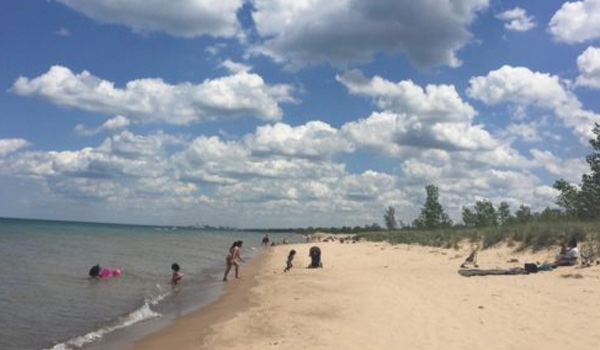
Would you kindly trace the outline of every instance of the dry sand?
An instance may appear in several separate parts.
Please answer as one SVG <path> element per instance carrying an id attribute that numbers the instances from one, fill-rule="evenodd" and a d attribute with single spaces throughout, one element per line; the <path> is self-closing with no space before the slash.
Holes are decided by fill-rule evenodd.
<path id="1" fill-rule="evenodd" d="M 237 349 L 345 349 L 499 349 L 562 349 L 597 349 L 600 345 L 600 266 L 581 269 L 566 267 L 536 274 L 509 276 L 462 277 L 456 271 L 469 252 L 405 245 L 391 246 L 384 243 L 317 243 L 269 248 L 260 260 L 242 268 L 242 280 L 229 281 L 226 295 L 213 305 L 180 319 L 173 325 L 137 343 L 135 349 L 200 349 L 204 350 Z M 479 252 L 480 269 L 509 268 L 552 257 L 550 252 L 515 254 L 508 248 L 499 248 Z M 322 248 L 324 269 L 305 269 L 309 263 L 308 250 L 314 244 Z M 292 271 L 283 274 L 287 253 L 292 248 L 298 251 Z M 509 263 L 510 258 L 520 260 Z"/>

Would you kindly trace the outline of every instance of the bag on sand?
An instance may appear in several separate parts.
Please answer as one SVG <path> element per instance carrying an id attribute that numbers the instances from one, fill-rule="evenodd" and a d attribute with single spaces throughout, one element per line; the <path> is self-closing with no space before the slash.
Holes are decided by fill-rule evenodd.
<path id="1" fill-rule="evenodd" d="M 537 273 L 538 271 L 538 266 L 536 264 L 532 263 L 525 263 L 524 266 L 524 268 L 527 272 L 532 273 Z"/>

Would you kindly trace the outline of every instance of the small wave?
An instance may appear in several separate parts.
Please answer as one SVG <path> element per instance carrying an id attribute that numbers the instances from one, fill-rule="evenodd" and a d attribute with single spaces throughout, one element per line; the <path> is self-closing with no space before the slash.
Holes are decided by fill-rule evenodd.
<path id="1" fill-rule="evenodd" d="M 120 318 L 113 324 L 88 333 L 84 335 L 73 338 L 63 343 L 57 344 L 50 348 L 44 350 L 72 350 L 80 348 L 87 344 L 94 342 L 104 337 L 105 335 L 117 330 L 128 327 L 140 322 L 151 319 L 160 317 L 162 315 L 156 312 L 151 309 L 150 305 L 156 305 L 171 293 L 169 292 L 158 295 L 157 297 L 145 300 L 144 304 L 136 310 Z"/>

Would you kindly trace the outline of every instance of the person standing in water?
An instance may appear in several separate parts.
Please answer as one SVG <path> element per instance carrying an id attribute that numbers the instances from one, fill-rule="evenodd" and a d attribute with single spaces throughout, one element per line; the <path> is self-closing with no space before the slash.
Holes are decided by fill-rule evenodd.
<path id="1" fill-rule="evenodd" d="M 227 281 L 227 278 L 232 266 L 236 267 L 235 268 L 235 278 L 238 279 L 239 277 L 239 267 L 240 263 L 244 261 L 241 256 L 241 248 L 244 242 L 240 240 L 235 242 L 234 242 L 229 251 L 229 253 L 226 257 L 226 270 L 222 281 Z"/>
<path id="2" fill-rule="evenodd" d="M 178 284 L 182 279 L 184 274 L 180 271 L 180 267 L 179 264 L 175 263 L 173 263 L 171 267 L 172 267 L 172 276 L 171 283 L 174 285 Z"/>

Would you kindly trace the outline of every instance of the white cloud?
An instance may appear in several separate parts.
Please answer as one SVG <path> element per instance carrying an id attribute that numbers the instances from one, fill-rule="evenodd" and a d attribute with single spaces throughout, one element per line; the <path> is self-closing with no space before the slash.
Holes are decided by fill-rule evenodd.
<path id="1" fill-rule="evenodd" d="M 440 202 L 455 221 L 460 221 L 462 207 L 473 205 L 477 200 L 486 199 L 497 205 L 502 201 L 508 202 L 514 210 L 519 204 L 526 203 L 532 206 L 534 210 L 544 207 L 554 200 L 546 198 L 540 199 L 535 192 L 536 187 L 544 185 L 541 179 L 531 173 L 525 168 L 511 164 L 507 169 L 502 169 L 505 163 L 500 162 L 496 163 L 489 161 L 485 164 L 472 160 L 473 153 L 453 153 L 450 160 L 441 162 L 424 157 L 415 157 L 404 162 L 402 166 L 406 179 L 398 184 L 409 193 L 413 203 L 423 203 L 424 199 L 423 189 L 425 185 L 433 183 L 440 189 Z M 413 217 L 417 216 L 419 211 L 414 211 Z"/>
<path id="2" fill-rule="evenodd" d="M 373 114 L 367 118 L 345 124 L 341 130 L 343 135 L 358 148 L 385 154 L 392 156 L 399 157 L 416 150 L 437 149 L 449 151 L 472 150 L 486 150 L 495 146 L 494 139 L 480 126 L 474 126 L 467 123 L 432 123 L 422 120 L 417 116 L 412 116 L 387 112 Z"/>
<path id="3" fill-rule="evenodd" d="M 504 26 L 506 30 L 519 31 L 527 31 L 535 27 L 535 24 L 533 16 L 528 16 L 526 11 L 518 6 L 513 9 L 497 14 L 495 17 L 505 22 Z"/>
<path id="4" fill-rule="evenodd" d="M 454 87 L 450 85 L 429 85 L 424 89 L 410 81 L 394 83 L 377 76 L 367 80 L 358 70 L 336 77 L 352 94 L 369 97 L 384 112 L 376 112 L 367 118 L 345 124 L 342 128 L 343 135 L 358 147 L 391 155 L 400 156 L 415 149 L 439 149 L 451 151 L 466 150 L 482 150 L 494 147 L 494 141 L 481 125 L 473 125 L 472 120 L 476 114 L 475 110 L 460 98 Z"/>
<path id="5" fill-rule="evenodd" d="M 511 103 L 516 105 L 520 108 L 534 107 L 552 110 L 562 121 L 566 127 L 573 128 L 583 144 L 587 144 L 588 140 L 593 137 L 592 129 L 595 122 L 600 121 L 600 115 L 583 109 L 581 103 L 574 94 L 563 85 L 557 76 L 543 73 L 534 72 L 524 67 L 512 67 L 506 65 L 497 70 L 489 72 L 487 76 L 474 77 L 470 79 L 470 86 L 467 91 L 468 95 L 489 105 L 496 105 L 502 103 Z"/>
<path id="6" fill-rule="evenodd" d="M 501 102 L 511 102 L 521 106 L 534 105 L 538 107 L 544 107 L 548 108 L 564 104 L 569 98 L 569 94 L 565 89 L 557 76 L 543 73 L 534 72 L 525 67 L 514 67 L 506 65 L 497 70 L 489 72 L 487 76 L 474 77 L 470 79 L 470 86 L 467 91 L 468 95 L 490 105 L 497 104 Z"/>
<path id="7" fill-rule="evenodd" d="M 127 26 L 136 32 L 164 32 L 175 36 L 188 37 L 194 37 L 202 35 L 209 35 L 219 37 L 232 37 L 240 32 L 240 26 L 237 20 L 237 11 L 243 6 L 244 0 L 222 0 L 218 1 L 204 0 L 179 0 L 175 2 L 167 0 L 100 0 L 90 1 L 68 0 L 56 0 L 59 2 L 95 20 L 102 22 Z"/>
<path id="8" fill-rule="evenodd" d="M 508 125 L 505 129 L 499 131 L 498 133 L 500 137 L 509 139 L 511 143 L 516 139 L 520 139 L 526 142 L 538 142 L 543 141 L 543 139 L 539 132 L 543 125 L 542 123 L 536 121 L 528 123 L 512 123 Z"/>
<path id="9" fill-rule="evenodd" d="M 54 33 L 60 36 L 67 37 L 71 36 L 71 33 L 69 29 L 64 27 L 62 27 Z"/>
<path id="10" fill-rule="evenodd" d="M 467 29 L 479 12 L 488 6 L 488 0 L 466 0 L 459 3 L 433 0 L 391 2 L 387 0 L 334 0 L 325 2 L 314 0 L 295 1 L 279 0 L 254 0 L 253 18 L 259 35 L 266 39 L 262 44 L 254 48 L 254 52 L 265 54 L 293 68 L 301 67 L 306 65 L 327 63 L 339 66 L 369 61 L 374 54 L 381 51 L 394 53 L 403 52 L 418 66 L 430 66 L 443 65 L 456 66 L 461 65 L 456 52 L 473 39 L 472 34 Z"/>
<path id="11" fill-rule="evenodd" d="M 576 85 L 580 86 L 584 86 L 597 89 L 600 88 L 600 48 L 589 46 L 577 59 L 577 64 L 579 71 L 580 75 L 576 78 Z"/>
<path id="12" fill-rule="evenodd" d="M 74 131 L 79 135 L 85 136 L 89 136 L 98 134 L 106 132 L 113 133 L 127 128 L 130 124 L 130 120 L 127 118 L 119 115 L 115 117 L 108 120 L 100 126 L 96 128 L 92 129 L 88 129 L 83 125 L 80 124 L 75 127 Z"/>
<path id="13" fill-rule="evenodd" d="M 381 109 L 392 112 L 418 115 L 423 120 L 432 122 L 439 121 L 467 121 L 472 119 L 476 114 L 475 110 L 467 103 L 462 100 L 452 85 L 427 85 L 425 90 L 408 79 L 397 83 L 392 82 L 378 76 L 368 79 L 359 71 L 351 71 L 343 75 L 339 75 L 335 78 L 346 87 L 351 94 L 372 98 L 376 105 Z"/>
<path id="14" fill-rule="evenodd" d="M 212 45 L 208 46 L 205 48 L 205 52 L 212 56 L 215 56 L 219 54 L 223 49 L 227 47 L 228 46 L 224 43 L 219 43 Z"/>
<path id="15" fill-rule="evenodd" d="M 30 146 L 30 144 L 27 140 L 23 139 L 15 138 L 10 138 L 8 139 L 0 139 L 0 156 L 4 156 L 17 151 L 25 147 Z"/>
<path id="16" fill-rule="evenodd" d="M 246 73 L 252 70 L 252 67 L 240 63 L 234 62 L 228 59 L 222 63 L 222 66 L 232 73 Z"/>
<path id="17" fill-rule="evenodd" d="M 423 188 L 428 182 L 440 186 L 442 203 L 455 219 L 460 219 L 460 208 L 480 198 L 488 198 L 494 201 L 506 200 L 515 205 L 526 203 L 535 209 L 546 206 L 537 192 L 546 193 L 543 182 L 528 169 L 546 169 L 551 175 L 561 167 L 570 167 L 575 178 L 580 160 L 561 159 L 544 151 L 532 152 L 533 160 L 528 160 L 506 145 L 495 141 L 492 149 L 471 149 L 467 147 L 449 152 L 444 149 L 409 147 L 410 153 L 396 138 L 395 131 L 385 134 L 394 118 L 411 125 L 398 115 L 382 112 L 366 119 L 345 124 L 338 130 L 318 120 L 294 127 L 282 123 L 257 128 L 255 132 L 233 140 L 226 141 L 216 136 L 199 136 L 191 140 L 162 133 L 139 135 L 126 130 L 110 136 L 97 146 L 68 151 L 21 150 L 18 157 L 0 158 L 0 171 L 5 175 L 37 179 L 48 195 L 58 202 L 66 200 L 76 203 L 103 203 L 104 207 L 117 211 L 127 208 L 141 217 L 157 211 L 159 201 L 163 212 L 173 211 L 189 222 L 247 226 L 262 222 L 267 226 L 348 225 L 381 222 L 381 214 L 388 205 L 395 205 L 403 220 L 413 220 L 424 197 Z M 393 149 L 398 148 L 403 157 L 393 154 L 399 168 L 391 173 L 371 169 L 349 172 L 345 164 L 334 161 L 336 155 L 365 147 L 367 137 L 374 143 L 373 151 L 379 156 L 386 154 L 385 143 Z M 443 127 L 435 132 L 440 140 L 460 145 L 465 140 L 453 139 Z M 455 133 L 468 140 L 474 139 L 461 130 Z"/>
<path id="18" fill-rule="evenodd" d="M 77 75 L 66 67 L 54 66 L 47 73 L 32 79 L 20 76 L 10 90 L 18 95 L 41 97 L 58 105 L 107 114 L 123 115 L 143 123 L 151 123 L 186 124 L 194 122 L 246 116 L 251 116 L 265 120 L 279 120 L 283 114 L 278 103 L 295 101 L 291 95 L 293 88 L 288 85 L 267 85 L 259 75 L 245 72 L 238 72 L 232 75 L 205 81 L 196 85 L 189 83 L 170 85 L 159 79 L 139 79 L 128 82 L 123 89 L 116 88 L 112 82 L 100 79 L 85 71 Z"/>
<path id="19" fill-rule="evenodd" d="M 255 134 L 251 137 L 247 138 L 246 143 L 253 153 L 261 155 L 281 155 L 305 158 L 313 158 L 318 159 L 329 158 L 333 154 L 346 150 L 350 150 L 350 145 L 340 137 L 338 131 L 326 123 L 318 121 L 312 121 L 303 125 L 292 127 L 286 124 L 280 123 L 258 127 Z"/>
<path id="20" fill-rule="evenodd" d="M 584 1 L 565 2 L 562 6 L 553 16 L 550 21 L 548 29 L 556 40 L 570 44 L 579 43 L 600 38 L 600 0 L 582 0 Z"/>
<path id="21" fill-rule="evenodd" d="M 550 174 L 564 178 L 569 181 L 576 183 L 580 181 L 581 175 L 589 171 L 589 167 L 584 158 L 561 159 L 553 154 L 553 153 L 547 150 L 532 149 L 530 152 L 538 166 L 546 169 Z"/>

